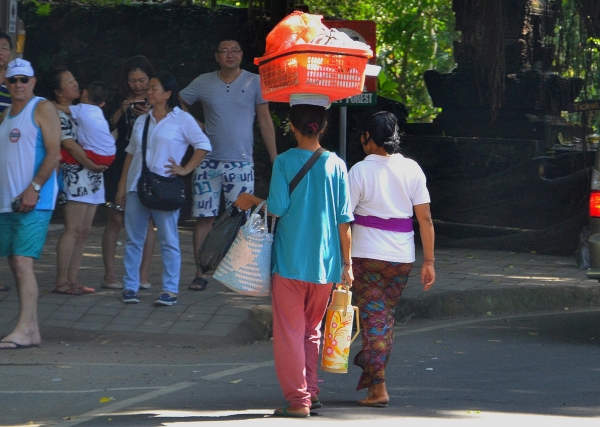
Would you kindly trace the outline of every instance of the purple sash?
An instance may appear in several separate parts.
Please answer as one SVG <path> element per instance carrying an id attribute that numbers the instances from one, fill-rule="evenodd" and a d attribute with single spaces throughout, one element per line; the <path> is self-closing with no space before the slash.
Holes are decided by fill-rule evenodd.
<path id="1" fill-rule="evenodd" d="M 409 232 L 413 231 L 413 223 L 411 218 L 396 218 L 384 219 L 373 216 L 363 216 L 355 214 L 354 223 L 363 226 L 382 230 L 400 232 Z"/>

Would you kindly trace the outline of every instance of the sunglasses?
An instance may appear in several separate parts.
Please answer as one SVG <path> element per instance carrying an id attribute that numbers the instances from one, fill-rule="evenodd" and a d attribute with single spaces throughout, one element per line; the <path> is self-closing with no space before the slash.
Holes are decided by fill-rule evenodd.
<path id="1" fill-rule="evenodd" d="M 14 84 L 18 81 L 24 84 L 26 84 L 30 81 L 30 77 L 25 76 L 23 77 L 8 77 L 7 80 L 10 84 Z"/>

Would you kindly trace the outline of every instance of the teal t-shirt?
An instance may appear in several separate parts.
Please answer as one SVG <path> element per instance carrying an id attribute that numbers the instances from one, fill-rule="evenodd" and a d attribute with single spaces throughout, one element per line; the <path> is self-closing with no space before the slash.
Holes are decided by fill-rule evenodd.
<path id="1" fill-rule="evenodd" d="M 278 156 L 274 162 L 268 201 L 268 211 L 273 214 L 279 216 L 272 251 L 272 274 L 276 273 L 285 278 L 323 284 L 341 282 L 342 262 L 338 225 L 352 221 L 353 217 L 350 206 L 347 169 L 345 163 L 334 153 L 325 151 L 289 196 L 289 183 L 313 153 L 311 151 L 295 148 Z"/>

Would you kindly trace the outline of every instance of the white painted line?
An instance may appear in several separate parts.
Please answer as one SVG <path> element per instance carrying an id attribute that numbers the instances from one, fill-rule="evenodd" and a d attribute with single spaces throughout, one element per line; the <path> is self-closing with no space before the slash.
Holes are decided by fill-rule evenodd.
<path id="1" fill-rule="evenodd" d="M 0 394 L 58 394 L 91 393 L 113 391 L 123 391 L 146 390 L 153 390 L 162 389 L 163 387 L 154 386 L 156 387 L 142 387 L 120 388 L 89 389 L 87 390 L 44 390 L 22 391 L 16 391 L 12 390 L 8 391 L 0 391 Z"/>
<path id="2" fill-rule="evenodd" d="M 267 362 L 257 363 L 253 364 L 231 369 L 215 373 L 200 377 L 201 380 L 213 380 L 239 373 L 261 368 L 274 365 L 274 361 L 272 360 Z"/>
<path id="3" fill-rule="evenodd" d="M 131 406 L 168 394 L 173 393 L 194 385 L 194 383 L 188 382 L 181 382 L 171 386 L 158 389 L 143 395 L 118 402 L 93 410 L 74 419 L 61 422 L 56 426 L 63 427 L 71 427 L 88 421 L 98 416 L 104 416 Z M 213 380 L 239 373 L 274 365 L 274 360 L 264 362 L 245 365 L 200 377 L 201 380 Z M 152 389 L 150 388 L 117 388 L 97 390 L 73 391 L 37 391 L 36 393 L 79 393 L 103 391 L 128 390 L 138 390 Z M 1 393 L 33 393 L 35 392 L 0 392 Z"/>
<path id="4" fill-rule="evenodd" d="M 184 367 L 201 367 L 224 366 L 248 366 L 248 363 L 238 363 L 231 362 L 227 363 L 211 363 L 181 364 L 157 363 L 139 364 L 141 363 L 119 363 L 118 367 L 170 367 L 168 368 L 177 367 L 177 368 Z M 45 367 L 49 366 L 57 368 L 69 368 L 72 366 L 108 366 L 113 367 L 116 363 L 97 363 L 75 362 L 63 362 L 59 364 L 55 363 L 25 362 L 19 362 L 18 366 L 29 366 L 33 367 L 37 366 L 41 367 Z M 0 362 L 0 368 L 5 367 L 15 367 L 15 362 Z"/>
<path id="5" fill-rule="evenodd" d="M 56 426 L 65 427 L 74 426 L 88 421 L 98 416 L 106 415 L 133 405 L 141 403 L 168 394 L 173 393 L 194 385 L 194 383 L 188 382 L 181 382 L 171 386 L 162 388 L 140 396 L 124 400 L 124 401 L 114 403 L 91 411 L 78 417 L 77 419 L 65 421 L 58 424 Z"/>

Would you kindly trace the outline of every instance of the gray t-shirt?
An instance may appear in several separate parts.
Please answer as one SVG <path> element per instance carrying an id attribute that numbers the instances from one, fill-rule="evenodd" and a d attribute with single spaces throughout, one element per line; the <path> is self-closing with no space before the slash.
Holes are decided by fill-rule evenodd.
<path id="1" fill-rule="evenodd" d="M 232 83 L 226 84 L 219 78 L 217 72 L 203 74 L 196 78 L 184 89 L 180 93 L 181 98 L 189 105 L 200 101 L 204 110 L 205 124 L 205 132 L 211 143 L 213 151 L 207 154 L 206 158 L 230 162 L 236 161 L 253 162 L 253 126 L 256 113 L 256 105 L 266 103 L 261 94 L 259 75 L 242 70 L 241 74 Z"/>

